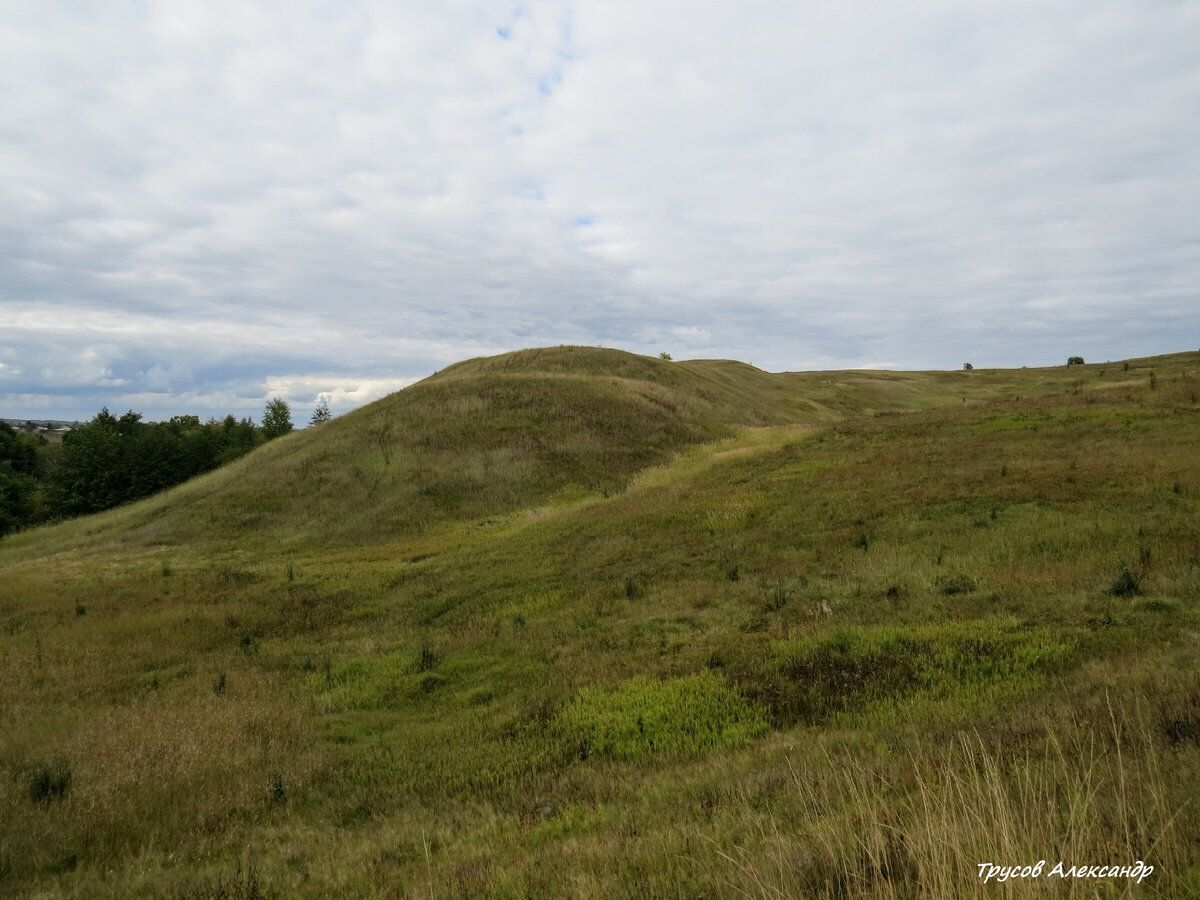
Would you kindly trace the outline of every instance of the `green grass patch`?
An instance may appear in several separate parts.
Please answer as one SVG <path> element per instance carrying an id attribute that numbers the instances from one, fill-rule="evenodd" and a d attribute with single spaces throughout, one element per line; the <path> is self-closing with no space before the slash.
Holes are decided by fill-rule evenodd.
<path id="1" fill-rule="evenodd" d="M 745 701 L 738 691 L 723 678 L 710 672 L 664 681 L 639 676 L 614 689 L 585 688 L 560 712 L 559 723 L 571 743 L 577 746 L 581 758 L 599 754 L 621 760 L 635 760 L 655 755 L 684 756 L 741 745 L 765 733 L 769 727 L 761 711 Z"/>
<path id="2" fill-rule="evenodd" d="M 1078 657 L 1077 640 L 1061 631 L 1022 628 L 1013 620 L 982 620 L 939 626 L 899 628 L 884 626 L 843 627 L 822 635 L 774 643 L 768 655 L 746 654 L 730 666 L 730 675 L 745 695 L 768 711 L 772 723 L 782 728 L 796 723 L 822 723 L 842 714 L 869 713 L 874 705 L 921 695 L 934 700 L 950 699 L 967 702 L 984 698 L 994 702 L 997 690 L 1016 696 L 1044 685 L 1046 674 L 1068 668 Z"/>

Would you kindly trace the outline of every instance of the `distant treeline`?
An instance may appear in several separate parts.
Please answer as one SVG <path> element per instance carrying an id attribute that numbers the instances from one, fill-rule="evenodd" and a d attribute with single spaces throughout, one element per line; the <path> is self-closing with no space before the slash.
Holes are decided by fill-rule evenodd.
<path id="1" fill-rule="evenodd" d="M 147 496 L 235 460 L 270 439 L 292 430 L 290 412 L 282 399 L 269 403 L 262 427 L 256 426 L 250 418 L 237 419 L 232 415 L 202 423 L 196 415 L 177 416 L 165 422 L 143 422 L 140 413 L 130 411 L 117 418 L 105 408 L 86 424 L 72 428 L 57 445 L 40 435 L 23 433 L 0 420 L 0 536 L 26 526 L 108 509 Z"/>

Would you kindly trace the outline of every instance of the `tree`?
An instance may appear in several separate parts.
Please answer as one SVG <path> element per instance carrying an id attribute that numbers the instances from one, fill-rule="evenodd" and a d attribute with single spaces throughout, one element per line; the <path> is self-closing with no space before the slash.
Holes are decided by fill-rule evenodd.
<path id="1" fill-rule="evenodd" d="M 963 364 L 963 371 L 970 371 L 974 369 L 973 365 L 969 362 Z"/>
<path id="2" fill-rule="evenodd" d="M 70 516 L 92 513 L 118 505 L 127 499 L 128 482 L 123 464 L 123 441 L 119 431 L 120 421 L 105 408 L 87 423 L 76 427 L 64 436 L 58 463 L 51 477 L 51 489 L 53 505 L 57 513 Z M 122 417 L 128 429 L 137 421 L 128 414 Z"/>
<path id="3" fill-rule="evenodd" d="M 315 407 L 310 420 L 310 425 L 318 425 L 331 420 L 332 416 L 326 397 L 322 396 Z"/>
<path id="4" fill-rule="evenodd" d="M 666 351 L 664 351 L 659 354 L 659 358 L 665 361 L 671 361 L 672 357 L 670 353 Z"/>
<path id="5" fill-rule="evenodd" d="M 288 433 L 293 430 L 290 407 L 282 398 L 274 397 L 267 404 L 264 411 L 262 426 L 262 431 L 265 438 L 270 440 Z"/>
<path id="6" fill-rule="evenodd" d="M 261 436 L 250 418 L 244 418 L 239 421 L 231 413 L 216 425 L 219 447 L 217 461 L 217 465 L 223 465 L 240 457 L 254 449 L 261 441 Z"/>
<path id="7" fill-rule="evenodd" d="M 1067 366 L 1075 365 L 1081 365 L 1085 364 L 1084 358 L 1080 356 L 1072 356 L 1068 358 Z"/>
<path id="8" fill-rule="evenodd" d="M 100 511 L 156 493 L 246 454 L 260 444 L 264 437 L 248 418 L 239 422 L 231 415 L 202 425 L 197 415 L 179 415 L 166 422 L 143 422 L 141 414 L 131 410 L 118 418 L 105 408 L 86 424 L 76 426 L 66 434 L 60 445 L 47 445 L 43 437 L 17 436 L 31 446 L 19 460 L 6 451 L 6 433 L 0 428 L 0 534 L 14 526 L 37 523 L 53 515 L 70 516 Z M 275 413 L 288 431 L 291 426 L 286 404 L 278 400 L 283 407 Z"/>
<path id="9" fill-rule="evenodd" d="M 6 422 L 0 421 L 0 536 L 45 518 L 38 478 L 38 461 L 37 448 L 39 443 L 45 444 L 44 438 L 20 433 Z"/>

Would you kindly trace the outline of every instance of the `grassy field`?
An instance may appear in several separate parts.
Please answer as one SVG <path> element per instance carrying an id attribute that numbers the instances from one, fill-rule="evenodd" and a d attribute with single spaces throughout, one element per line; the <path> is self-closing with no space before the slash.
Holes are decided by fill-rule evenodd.
<path id="1" fill-rule="evenodd" d="M 1200 352 L 1054 369 L 770 374 L 730 361 L 667 362 L 608 350 L 564 347 L 468 361 L 331 423 L 277 440 L 234 464 L 128 508 L 10 536 L 0 549 L 0 894 L 35 897 L 1125 897 L 1200 897 Z M 1146 879 L 1050 877 L 1052 867 L 1131 865 L 1154 865 Z M 1046 859 L 1043 876 L 983 884 L 979 864 L 1030 866 Z"/>

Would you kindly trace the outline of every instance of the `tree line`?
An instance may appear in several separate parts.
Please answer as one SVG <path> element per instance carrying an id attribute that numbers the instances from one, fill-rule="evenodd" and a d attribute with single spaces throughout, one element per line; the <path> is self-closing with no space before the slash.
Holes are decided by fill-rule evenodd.
<path id="1" fill-rule="evenodd" d="M 268 402 L 260 426 L 248 418 L 237 419 L 232 415 L 203 422 L 195 415 L 182 415 L 163 422 L 144 422 L 140 413 L 130 411 L 118 417 L 105 408 L 85 424 L 76 426 L 64 436 L 61 445 L 50 444 L 42 435 L 21 433 L 6 422 L 0 422 L 0 537 L 23 527 L 104 510 L 140 499 L 235 460 L 260 445 L 293 430 L 290 407 L 279 397 Z M 318 424 L 332 417 L 323 399 L 314 413 L 310 424 Z"/>

